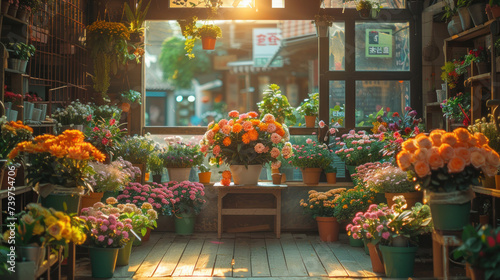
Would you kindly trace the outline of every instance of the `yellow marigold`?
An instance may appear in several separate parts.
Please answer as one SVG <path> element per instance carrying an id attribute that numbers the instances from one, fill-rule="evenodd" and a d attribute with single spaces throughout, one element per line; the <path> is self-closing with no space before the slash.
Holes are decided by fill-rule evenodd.
<path id="1" fill-rule="evenodd" d="M 67 157 L 72 159 L 79 160 L 88 160 L 90 156 L 88 152 L 81 149 L 81 148 L 77 146 L 73 146 L 71 147 L 67 147 L 67 153 L 68 151 Z"/>
<path id="2" fill-rule="evenodd" d="M 256 119 L 252 119 L 250 120 L 253 125 L 253 126 L 257 126 L 261 123 L 260 120 Z"/>
<path id="3" fill-rule="evenodd" d="M 347 205 L 343 205 L 342 207 L 343 209 L 347 209 L 349 207 Z"/>
<path id="4" fill-rule="evenodd" d="M 231 144 L 231 140 L 230 137 L 225 137 L 223 141 L 223 145 L 225 146 L 229 146 Z"/>
<path id="5" fill-rule="evenodd" d="M 217 132 L 221 129 L 220 128 L 218 124 L 214 124 L 214 128 L 213 126 L 212 131 L 216 133 Z"/>
<path id="6" fill-rule="evenodd" d="M 246 134 L 245 132 L 242 136 L 242 142 L 246 144 L 249 144 L 251 140 L 250 141 L 250 136 L 248 132 Z"/>

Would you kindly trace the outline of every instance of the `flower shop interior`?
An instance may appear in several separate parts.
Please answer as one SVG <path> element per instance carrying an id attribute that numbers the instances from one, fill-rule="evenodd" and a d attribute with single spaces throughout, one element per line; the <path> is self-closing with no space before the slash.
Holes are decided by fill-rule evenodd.
<path id="1" fill-rule="evenodd" d="M 1 92 L 0 97 L 0 279 L 144 279 L 220 279 L 225 278 L 316 279 L 331 278 L 500 279 L 500 235 L 497 199 L 500 195 L 500 100 L 498 96 L 500 63 L 500 0 L 22 0 L 1 0 L 0 13 Z"/>

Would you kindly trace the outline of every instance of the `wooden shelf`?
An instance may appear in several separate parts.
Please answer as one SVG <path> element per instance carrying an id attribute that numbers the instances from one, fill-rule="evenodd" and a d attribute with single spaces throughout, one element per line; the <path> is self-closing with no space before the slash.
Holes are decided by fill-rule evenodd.
<path id="1" fill-rule="evenodd" d="M 3 20 L 13 24 L 27 25 L 28 23 L 19 19 L 15 17 L 13 17 L 7 14 L 2 14 Z"/>
<path id="2" fill-rule="evenodd" d="M 488 195 L 493 197 L 500 198 L 500 190 L 490 188 L 486 188 L 478 186 L 472 186 L 473 191 L 477 193 Z"/>
<path id="3" fill-rule="evenodd" d="M 11 192 L 12 193 L 15 195 L 23 194 L 24 193 L 28 192 L 32 190 L 32 188 L 28 186 L 20 186 L 15 188 L 15 191 Z M 9 194 L 8 190 L 0 190 L 0 199 L 1 199 L 5 198 L 9 196 Z"/>
<path id="4" fill-rule="evenodd" d="M 12 69 L 8 68 L 6 68 L 3 70 L 7 73 L 20 74 L 24 76 L 29 77 L 29 75 L 27 73 Z"/>
<path id="5" fill-rule="evenodd" d="M 482 81 L 486 81 L 491 79 L 491 76 L 489 71 L 488 73 L 484 73 L 479 75 L 477 75 L 470 77 L 466 80 L 466 83 L 472 83 Z"/>
<path id="6" fill-rule="evenodd" d="M 441 102 L 434 102 L 430 103 L 427 103 L 426 106 L 429 107 L 436 106 L 440 106 L 441 104 Z"/>
<path id="7" fill-rule="evenodd" d="M 465 42 L 472 39 L 489 34 L 490 32 L 490 25 L 496 21 L 496 19 L 493 19 L 481 25 L 467 30 L 453 36 L 445 39 L 445 42 Z"/>

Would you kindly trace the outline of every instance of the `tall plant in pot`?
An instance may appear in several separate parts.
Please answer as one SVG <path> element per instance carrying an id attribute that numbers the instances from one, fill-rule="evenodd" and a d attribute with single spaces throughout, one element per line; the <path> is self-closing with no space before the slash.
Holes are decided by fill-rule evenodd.
<path id="1" fill-rule="evenodd" d="M 289 139 L 289 133 L 287 127 L 277 122 L 272 114 L 266 114 L 259 120 L 257 112 L 249 112 L 244 114 L 240 114 L 236 110 L 229 112 L 229 119 L 222 119 L 218 123 L 212 122 L 208 125 L 208 129 L 200 142 L 201 148 L 201 152 L 205 154 L 211 153 L 210 162 L 212 164 L 219 165 L 225 163 L 230 165 L 231 170 L 235 184 L 256 184 L 258 180 L 263 164 L 276 161 L 281 154 L 284 158 L 289 158 L 291 154 L 291 144 L 287 142 Z M 280 150 L 280 146 L 284 147 Z"/>
<path id="2" fill-rule="evenodd" d="M 308 192 L 309 195 L 307 200 L 301 199 L 299 203 L 305 212 L 311 214 L 318 224 L 318 228 L 321 241 L 328 242 L 339 241 L 339 223 L 335 215 L 335 208 L 338 202 L 338 198 L 340 197 L 341 193 L 345 191 L 345 188 L 338 188 L 336 189 L 332 189 L 326 192 L 319 192 L 312 190 Z"/>
<path id="3" fill-rule="evenodd" d="M 304 183 L 308 185 L 317 185 L 319 182 L 319 178 L 322 170 L 329 168 L 330 164 L 332 163 L 333 159 L 330 154 L 330 150 L 326 144 L 319 143 L 308 138 L 305 144 L 301 145 L 293 145 L 292 155 L 289 161 L 290 164 L 301 169 Z"/>
<path id="4" fill-rule="evenodd" d="M 34 55 L 36 50 L 34 46 L 30 44 L 26 44 L 22 42 L 18 42 L 14 43 L 9 43 L 9 47 L 12 51 L 10 60 L 13 62 L 9 68 L 25 73 L 26 71 L 28 60 Z"/>
<path id="5" fill-rule="evenodd" d="M 296 121 L 296 117 L 294 114 L 295 108 L 290 105 L 288 100 L 286 96 L 281 94 L 281 91 L 279 86 L 275 84 L 271 84 L 263 93 L 263 100 L 257 103 L 261 115 L 269 114 L 273 114 L 277 122 L 281 124 L 294 125 Z"/>
<path id="6" fill-rule="evenodd" d="M 191 172 L 192 167 L 202 164 L 204 159 L 203 154 L 200 150 L 200 146 L 188 143 L 184 143 L 179 141 L 180 142 L 170 142 L 170 145 L 166 149 L 166 150 L 160 153 L 160 156 L 163 160 L 164 164 L 167 169 L 170 181 L 175 181 L 180 182 L 189 180 L 190 170 Z"/>
<path id="7" fill-rule="evenodd" d="M 469 223 L 470 201 L 475 196 L 469 185 L 477 185 L 479 176 L 495 176 L 500 165 L 500 155 L 489 147 L 487 138 L 481 133 L 477 132 L 472 135 L 464 128 L 458 128 L 451 132 L 446 132 L 442 130 L 433 130 L 429 135 L 419 134 L 413 139 L 409 139 L 402 144 L 403 149 L 397 156 L 398 166 L 405 171 L 409 171 L 409 175 L 413 177 L 415 181 L 419 183 L 420 188 L 429 192 L 428 203 L 431 208 L 435 228 L 442 230 L 461 230 L 463 226 Z"/>
<path id="8" fill-rule="evenodd" d="M 141 173 L 139 177 L 136 177 L 136 181 L 143 184 L 145 180 L 146 166 L 149 156 L 158 148 L 156 142 L 148 137 L 150 135 L 142 136 L 135 135 L 133 136 L 127 136 L 122 138 L 122 142 L 120 148 L 116 150 L 115 155 L 121 157 L 125 160 L 130 161 L 134 165 L 141 169 Z"/>

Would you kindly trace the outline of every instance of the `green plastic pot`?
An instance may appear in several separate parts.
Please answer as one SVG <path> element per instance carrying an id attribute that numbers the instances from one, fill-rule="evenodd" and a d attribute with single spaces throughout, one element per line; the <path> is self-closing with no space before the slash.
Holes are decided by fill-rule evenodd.
<path id="1" fill-rule="evenodd" d="M 180 214 L 176 214 L 175 218 L 175 228 L 176 234 L 181 235 L 191 235 L 193 232 L 196 219 L 196 215 L 193 213 L 182 213 Z"/>
<path id="2" fill-rule="evenodd" d="M 368 245 L 366 245 L 370 242 L 366 239 L 363 239 L 364 249 L 366 255 L 370 255 Z"/>
<path id="3" fill-rule="evenodd" d="M 362 239 L 355 239 L 351 236 L 349 236 L 349 243 L 351 247 L 363 247 L 364 245 L 364 243 Z"/>
<path id="4" fill-rule="evenodd" d="M 61 211 L 69 214 L 72 213 L 78 213 L 80 201 L 80 195 L 76 193 L 52 193 L 45 197 L 39 196 L 41 205 L 46 208 L 52 208 L 57 211 Z"/>
<path id="5" fill-rule="evenodd" d="M 346 166 L 347 171 L 348 169 L 349 175 L 349 176 L 353 176 L 351 175 L 357 172 L 355 170 L 356 166 L 348 165 L 346 165 Z"/>
<path id="6" fill-rule="evenodd" d="M 119 249 L 117 259 L 116 265 L 119 266 L 125 266 L 129 264 L 129 261 L 131 253 L 132 245 L 135 239 L 135 236 L 131 234 L 130 237 L 129 241 L 124 247 Z"/>
<path id="7" fill-rule="evenodd" d="M 471 203 L 469 200 L 468 202 L 461 204 L 438 204 L 430 202 L 429 204 L 431 211 L 432 218 L 435 229 L 442 230 L 447 230 L 451 231 L 462 230 L 465 225 L 469 224 L 470 217 Z"/>
<path id="8" fill-rule="evenodd" d="M 380 245 L 379 248 L 382 254 L 385 271 L 388 278 L 407 278 L 412 277 L 414 273 L 414 269 L 415 257 L 418 247 L 398 247 L 386 246 Z"/>
<path id="9" fill-rule="evenodd" d="M 112 278 L 115 270 L 118 253 L 120 248 L 109 248 L 89 247 L 89 252 L 91 265 L 92 277 L 95 278 Z"/>

